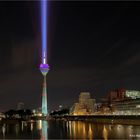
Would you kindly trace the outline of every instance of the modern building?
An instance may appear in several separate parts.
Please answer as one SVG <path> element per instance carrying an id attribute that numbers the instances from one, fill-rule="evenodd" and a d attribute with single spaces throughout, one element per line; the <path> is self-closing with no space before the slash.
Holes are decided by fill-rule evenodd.
<path id="1" fill-rule="evenodd" d="M 70 114 L 77 115 L 86 115 L 93 114 L 95 109 L 95 99 L 93 99 L 90 97 L 90 93 L 88 92 L 81 92 L 79 96 L 79 102 L 75 103 L 72 107 L 70 111 Z"/>
<path id="2" fill-rule="evenodd" d="M 126 90 L 125 95 L 125 97 L 129 98 L 134 99 L 140 98 L 140 91 L 130 90 Z"/>
<path id="3" fill-rule="evenodd" d="M 126 90 L 124 89 L 117 89 L 110 91 L 108 94 L 108 101 L 111 102 L 115 100 L 123 100 L 125 97 Z"/>
<path id="4" fill-rule="evenodd" d="M 118 115 L 140 115 L 140 91 L 131 90 L 119 89 L 118 90 L 114 90 L 109 93 L 108 100 L 110 105 L 112 109 L 112 113 Z"/>
<path id="5" fill-rule="evenodd" d="M 140 115 L 140 98 L 136 98 L 138 99 L 131 99 L 120 101 L 115 101 L 111 103 L 113 104 L 111 104 L 114 111 L 113 110 L 113 114 L 120 115 Z"/>
<path id="6" fill-rule="evenodd" d="M 117 100 L 133 99 L 135 99 L 140 98 L 140 91 L 132 90 L 120 89 L 116 89 L 111 91 L 110 91 L 108 95 L 108 100 L 111 102 Z"/>

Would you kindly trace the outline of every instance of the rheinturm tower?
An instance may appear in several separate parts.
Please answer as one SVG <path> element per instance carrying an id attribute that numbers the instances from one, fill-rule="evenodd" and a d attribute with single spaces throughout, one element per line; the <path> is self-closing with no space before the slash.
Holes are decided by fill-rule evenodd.
<path id="1" fill-rule="evenodd" d="M 42 47 L 42 54 L 41 59 L 40 70 L 43 76 L 44 81 L 43 82 L 42 100 L 42 114 L 43 116 L 47 116 L 48 115 L 47 100 L 47 91 L 46 76 L 49 70 L 49 66 L 47 62 L 47 0 L 41 0 L 40 3 L 41 1 L 40 5 L 41 3 L 41 31 Z"/>
<path id="2" fill-rule="evenodd" d="M 46 76 L 49 70 L 49 68 L 48 64 L 41 64 L 40 66 L 40 70 L 43 75 L 43 80 L 44 78 L 43 85 L 42 98 L 42 115 L 45 116 L 48 114 L 47 101 L 47 87 L 46 80 Z"/>

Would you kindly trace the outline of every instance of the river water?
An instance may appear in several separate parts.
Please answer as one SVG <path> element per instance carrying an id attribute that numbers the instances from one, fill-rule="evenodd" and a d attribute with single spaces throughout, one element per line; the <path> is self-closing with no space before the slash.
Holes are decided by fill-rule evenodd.
<path id="1" fill-rule="evenodd" d="M 44 121 L 38 120 L 40 121 L 32 122 L 23 122 L 15 124 L 1 124 L 0 127 L 0 139 L 38 139 L 42 140 L 53 139 L 100 139 L 106 139 L 104 140 L 111 139 L 140 139 L 140 126 L 134 125 L 108 124 L 96 124 L 92 122 L 82 121 Z"/>

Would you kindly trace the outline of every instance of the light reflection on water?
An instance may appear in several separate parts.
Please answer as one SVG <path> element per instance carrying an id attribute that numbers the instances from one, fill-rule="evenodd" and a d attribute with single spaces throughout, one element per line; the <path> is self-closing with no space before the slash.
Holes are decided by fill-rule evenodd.
<path id="1" fill-rule="evenodd" d="M 40 120 L 38 121 L 37 122 L 37 128 L 40 132 L 40 140 L 48 140 L 48 129 L 47 131 L 48 127 L 48 123 L 49 122 Z M 31 123 L 32 125 L 31 126 L 31 130 L 33 130 L 33 123 Z"/>
<path id="2" fill-rule="evenodd" d="M 0 124 L 0 139 L 38 139 L 42 140 L 55 139 L 91 139 L 89 140 L 96 139 L 103 139 L 105 140 L 117 138 L 115 139 L 140 139 L 140 126 L 128 125 L 119 125 L 121 124 L 116 125 L 110 124 L 94 124 L 93 122 L 77 121 L 44 121 L 38 120 L 40 121 L 32 122 L 34 121 L 28 122 L 23 122 L 15 124 Z"/>
<path id="3" fill-rule="evenodd" d="M 40 140 L 48 140 L 48 129 L 47 131 L 48 127 L 48 122 L 46 121 L 42 121 L 42 127 L 41 132 L 41 136 Z"/>
<path id="4" fill-rule="evenodd" d="M 105 124 L 103 127 L 103 136 L 104 140 L 108 140 L 108 129 L 107 131 Z"/>
<path id="5" fill-rule="evenodd" d="M 68 133 L 70 133 L 70 138 L 73 139 L 71 138 L 77 139 L 78 138 L 85 139 L 89 138 L 87 139 L 93 139 L 93 128 L 91 124 L 87 125 L 86 123 L 79 121 L 68 121 L 66 126 L 67 126 Z"/>

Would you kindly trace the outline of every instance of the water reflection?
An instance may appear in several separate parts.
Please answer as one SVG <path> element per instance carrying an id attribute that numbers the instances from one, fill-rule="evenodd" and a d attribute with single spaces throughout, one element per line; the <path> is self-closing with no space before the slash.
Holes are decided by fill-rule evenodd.
<path id="1" fill-rule="evenodd" d="M 31 122 L 30 127 L 31 131 L 33 131 L 33 122 Z"/>
<path id="2" fill-rule="evenodd" d="M 48 140 L 48 122 L 46 121 L 40 121 L 39 124 L 39 128 L 41 128 L 41 135 L 40 140 Z"/>
<path id="3" fill-rule="evenodd" d="M 91 122 L 77 121 L 68 121 L 67 123 L 66 121 L 67 133 L 69 133 L 70 139 L 98 139 L 96 138 L 105 140 L 117 138 L 115 139 L 131 139 L 132 136 L 136 136 L 140 138 L 140 126 L 125 125 L 115 124 L 114 125 L 110 124 L 95 124 Z"/>
<path id="4" fill-rule="evenodd" d="M 90 139 L 92 140 L 93 138 L 93 131 L 91 123 L 89 126 L 89 133 L 88 131 L 89 135 L 88 133 Z"/>
<path id="5" fill-rule="evenodd" d="M 16 124 L 15 127 L 16 136 L 18 136 L 20 129 L 20 128 L 19 124 Z"/>
<path id="6" fill-rule="evenodd" d="M 33 121 L 27 122 L 25 121 L 17 123 L 10 123 L 0 124 L 0 139 L 38 139 L 42 140 L 55 139 L 91 139 L 89 140 L 98 139 L 102 139 L 106 140 L 111 139 L 140 139 L 140 126 L 133 125 L 109 124 L 93 123 L 91 120 L 90 122 L 86 121 L 65 121 L 59 120 L 51 121 L 53 120 L 48 121 L 44 121 L 38 120 L 40 121 Z"/>
<path id="7" fill-rule="evenodd" d="M 3 138 L 5 138 L 6 126 L 6 124 L 3 124 L 2 129 Z"/>
<path id="8" fill-rule="evenodd" d="M 38 130 L 41 130 L 42 128 L 42 120 L 40 120 L 37 122 L 37 126 Z"/>
<path id="9" fill-rule="evenodd" d="M 105 124 L 103 127 L 103 136 L 104 140 L 108 140 L 108 129 L 107 131 Z"/>
<path id="10" fill-rule="evenodd" d="M 88 139 L 86 138 L 91 139 L 93 139 L 93 129 L 92 125 L 81 121 L 69 121 L 67 125 L 65 126 L 67 126 L 67 130 L 69 130 L 70 138 L 73 139 L 71 138 L 78 139 L 80 138 L 81 139 Z"/>

